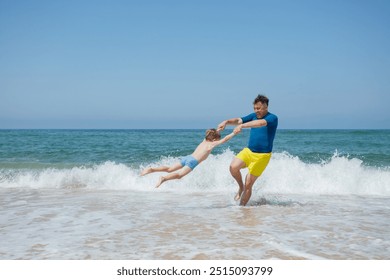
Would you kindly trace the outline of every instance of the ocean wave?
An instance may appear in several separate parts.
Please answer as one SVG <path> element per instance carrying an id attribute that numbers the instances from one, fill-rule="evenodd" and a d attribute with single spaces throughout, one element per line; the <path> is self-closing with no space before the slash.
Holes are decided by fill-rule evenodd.
<path id="1" fill-rule="evenodd" d="M 341 155 L 335 152 L 333 156 L 327 160 L 317 164 L 313 163 L 305 163 L 298 157 L 285 153 L 274 154 L 272 164 L 270 163 L 264 175 L 264 187 L 265 191 L 284 193 L 309 194 L 327 194 L 346 195 L 350 194 L 359 195 L 377 195 L 390 196 L 390 170 L 387 166 L 382 168 L 365 166 L 362 160 Z"/>
<path id="2" fill-rule="evenodd" d="M 320 195 L 324 194 L 337 195 L 367 195 L 390 196 L 390 168 L 377 168 L 364 166 L 362 160 L 340 155 L 336 153 L 330 158 L 320 163 L 306 163 L 299 158 L 285 153 L 274 153 L 269 165 L 254 187 L 255 191 L 266 193 L 305 194 Z M 139 173 L 146 165 L 136 167 L 108 161 L 101 164 L 91 166 L 60 169 L 56 168 L 34 169 L 29 170 L 23 169 L 0 169 L 0 188 L 16 188 L 51 189 L 59 188 L 78 189 L 82 188 L 102 190 L 122 190 L 153 191 L 158 179 L 163 173 L 154 173 L 140 178 Z M 233 151 L 227 150 L 217 155 L 212 155 L 189 174 L 180 180 L 173 180 L 165 183 L 159 188 L 163 191 L 181 191 L 232 192 L 236 191 L 236 184 L 229 172 L 229 165 L 234 155 Z M 178 161 L 178 157 L 164 157 L 155 162 L 151 162 L 147 166 L 168 165 Z M 245 177 L 247 170 L 243 168 L 242 172 Z"/>

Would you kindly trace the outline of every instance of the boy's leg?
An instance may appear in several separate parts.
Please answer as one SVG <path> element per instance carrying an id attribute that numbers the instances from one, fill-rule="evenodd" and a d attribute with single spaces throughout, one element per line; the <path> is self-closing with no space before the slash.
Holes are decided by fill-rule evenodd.
<path id="1" fill-rule="evenodd" d="M 180 179 L 192 171 L 192 169 L 187 166 L 184 166 L 180 171 L 175 173 L 171 173 L 165 176 L 161 176 L 158 183 L 157 182 L 156 188 L 157 188 L 164 182 L 170 180 L 176 179 Z"/>
<path id="2" fill-rule="evenodd" d="M 147 174 L 155 172 L 172 172 L 177 170 L 183 167 L 181 164 L 182 163 L 176 163 L 170 166 L 165 166 L 153 167 L 149 167 L 143 170 L 140 175 L 141 176 L 147 175 Z"/>

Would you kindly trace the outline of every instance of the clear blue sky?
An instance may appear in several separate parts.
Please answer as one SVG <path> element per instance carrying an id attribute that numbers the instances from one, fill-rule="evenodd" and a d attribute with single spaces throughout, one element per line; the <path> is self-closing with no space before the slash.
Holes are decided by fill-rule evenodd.
<path id="1" fill-rule="evenodd" d="M 252 101 L 259 92 L 270 97 L 270 111 L 279 115 L 279 128 L 390 128 L 390 1 L 367 0 L 281 1 L 228 1 L 163 1 L 133 0 L 81 1 L 0 0 L 0 128 L 204 128 L 216 126 L 223 119 L 244 116 L 252 111 Z"/>

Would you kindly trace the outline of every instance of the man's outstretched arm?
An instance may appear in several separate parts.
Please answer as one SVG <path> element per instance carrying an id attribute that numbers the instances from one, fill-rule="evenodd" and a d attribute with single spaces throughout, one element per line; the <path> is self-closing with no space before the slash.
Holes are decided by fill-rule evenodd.
<path id="1" fill-rule="evenodd" d="M 242 124 L 242 119 L 240 118 L 234 118 L 226 120 L 225 120 L 221 122 L 218 126 L 217 131 L 220 131 L 225 129 L 226 125 L 237 125 Z"/>

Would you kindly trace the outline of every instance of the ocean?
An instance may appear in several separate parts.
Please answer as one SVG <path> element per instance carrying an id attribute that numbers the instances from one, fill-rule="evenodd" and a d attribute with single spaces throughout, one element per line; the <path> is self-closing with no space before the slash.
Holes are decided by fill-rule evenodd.
<path id="1" fill-rule="evenodd" d="M 72 260 L 103 259 L 153 260 L 166 259 L 190 260 L 195 259 L 369 259 L 390 259 L 390 130 L 277 130 L 273 154 L 267 169 L 254 185 L 252 197 L 246 207 L 240 207 L 233 198 L 238 188 L 229 172 L 229 165 L 233 157 L 247 144 L 249 130 L 245 130 L 225 144 L 216 148 L 209 157 L 183 179 L 166 182 L 158 189 L 154 187 L 161 173 L 154 173 L 140 178 L 139 173 L 145 167 L 173 163 L 191 152 L 204 137 L 204 130 L 0 130 L 0 259 Z"/>

